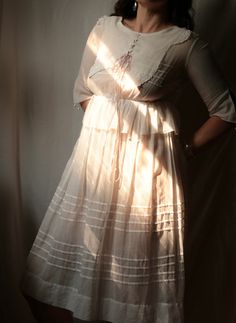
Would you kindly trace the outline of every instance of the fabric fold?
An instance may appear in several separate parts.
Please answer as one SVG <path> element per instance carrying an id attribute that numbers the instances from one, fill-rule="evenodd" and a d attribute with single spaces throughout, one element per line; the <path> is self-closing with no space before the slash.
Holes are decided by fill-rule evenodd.
<path id="1" fill-rule="evenodd" d="M 131 100 L 120 99 L 119 109 L 122 116 L 122 122 L 120 126 L 120 133 L 131 133 L 132 137 L 151 134 L 154 133 L 165 133 L 174 132 L 178 135 L 178 126 L 177 119 L 178 121 L 177 111 L 166 101 L 143 102 Z M 101 96 L 93 95 L 84 115 L 83 122 L 83 126 L 107 131 L 116 130 L 118 126 L 118 117 L 114 103 L 112 98 Z"/>

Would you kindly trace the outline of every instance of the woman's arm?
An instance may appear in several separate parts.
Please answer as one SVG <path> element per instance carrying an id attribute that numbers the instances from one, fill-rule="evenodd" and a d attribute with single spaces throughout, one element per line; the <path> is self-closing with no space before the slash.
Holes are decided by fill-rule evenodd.
<path id="1" fill-rule="evenodd" d="M 196 150 L 203 146 L 217 137 L 228 129 L 232 127 L 232 124 L 223 120 L 217 116 L 212 116 L 195 132 L 192 138 L 191 143 L 194 150 Z"/>
<path id="2" fill-rule="evenodd" d="M 81 61 L 79 72 L 75 81 L 73 91 L 73 95 L 74 107 L 81 108 L 85 111 L 89 101 L 93 95 L 92 91 L 89 88 L 87 84 L 87 80 L 91 66 L 94 64 L 96 58 L 97 52 L 103 31 L 104 19 L 106 18 L 100 17 L 97 22 L 91 31 L 88 37 Z"/>
<path id="3" fill-rule="evenodd" d="M 187 73 L 190 79 L 206 105 L 209 113 L 209 118 L 193 135 L 191 142 L 193 149 L 198 149 L 214 139 L 231 127 L 236 123 L 236 118 L 235 105 L 226 82 L 217 64 L 208 47 L 209 44 L 198 38 L 193 42 L 186 59 L 185 65 Z"/>

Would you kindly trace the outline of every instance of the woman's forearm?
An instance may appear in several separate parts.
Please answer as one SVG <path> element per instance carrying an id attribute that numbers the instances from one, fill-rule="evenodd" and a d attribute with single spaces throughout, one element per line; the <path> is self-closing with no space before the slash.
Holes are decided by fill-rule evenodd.
<path id="1" fill-rule="evenodd" d="M 194 134 L 192 140 L 192 145 L 193 149 L 197 150 L 209 142 L 216 138 L 225 131 L 231 127 L 232 127 L 232 123 L 227 122 L 216 116 L 211 116 Z"/>

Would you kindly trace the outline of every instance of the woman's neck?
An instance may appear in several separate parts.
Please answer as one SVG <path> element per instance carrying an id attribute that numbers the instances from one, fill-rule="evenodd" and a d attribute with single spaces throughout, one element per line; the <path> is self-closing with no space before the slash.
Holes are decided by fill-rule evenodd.
<path id="1" fill-rule="evenodd" d="M 167 18 L 166 10 L 165 12 L 162 8 L 162 10 L 159 10 L 153 11 L 146 7 L 144 7 L 140 4 L 138 4 L 137 13 L 137 14 L 136 18 L 131 21 L 132 25 L 132 29 L 138 32 L 142 32 L 146 33 L 151 32 L 155 32 L 164 28 L 172 25 Z"/>

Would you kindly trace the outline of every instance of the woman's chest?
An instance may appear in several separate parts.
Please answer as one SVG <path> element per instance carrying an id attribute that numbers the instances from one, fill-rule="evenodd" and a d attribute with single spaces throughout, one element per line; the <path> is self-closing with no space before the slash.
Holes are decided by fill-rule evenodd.
<path id="1" fill-rule="evenodd" d="M 174 69 L 175 71 L 174 75 L 176 76 L 176 60 L 168 57 L 168 53 L 171 47 L 175 45 L 187 37 L 187 34 L 175 34 L 171 37 L 164 37 L 163 33 L 161 37 L 149 37 L 139 33 L 135 33 L 131 35 L 125 35 L 118 33 L 113 33 L 105 32 L 99 43 L 97 50 L 95 62 L 91 67 L 88 76 L 90 85 L 100 88 L 100 92 L 109 91 L 129 97 L 147 96 L 147 98 L 158 93 L 158 90 L 162 89 L 164 82 Z"/>

